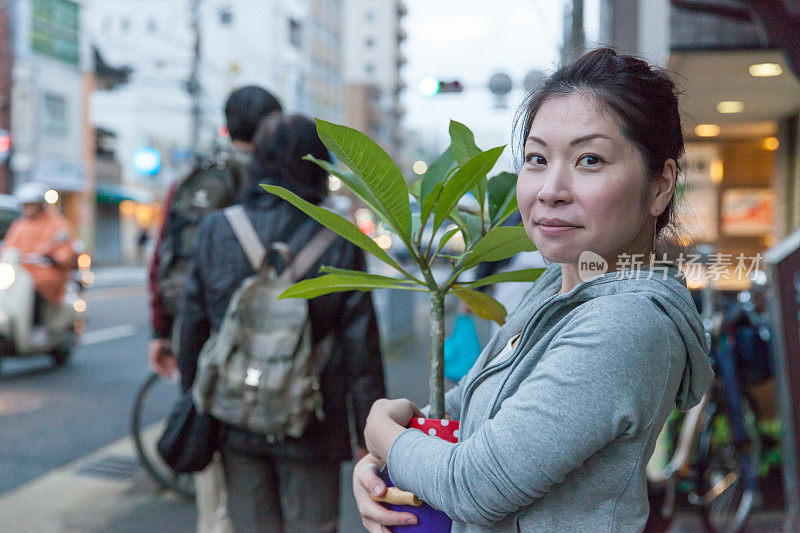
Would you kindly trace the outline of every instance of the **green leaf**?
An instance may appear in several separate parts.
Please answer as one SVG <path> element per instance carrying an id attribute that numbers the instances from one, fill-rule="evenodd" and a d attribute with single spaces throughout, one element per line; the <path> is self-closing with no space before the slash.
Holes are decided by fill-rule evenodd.
<path id="1" fill-rule="evenodd" d="M 449 128 L 449 132 L 451 137 L 451 145 L 454 157 L 458 165 L 463 165 L 471 158 L 481 153 L 474 140 L 474 134 L 468 127 L 461 123 L 451 120 Z M 487 186 L 486 178 L 483 178 L 478 180 L 475 186 L 471 188 L 471 192 L 478 202 L 482 211 L 484 209 Z"/>
<path id="2" fill-rule="evenodd" d="M 533 268 L 499 273 L 469 283 L 467 287 L 473 289 L 484 286 L 504 282 L 534 282 L 546 269 L 544 268 Z"/>
<path id="3" fill-rule="evenodd" d="M 422 179 L 419 179 L 407 187 L 409 192 L 417 201 L 419 203 L 421 199 L 421 193 Z"/>
<path id="4" fill-rule="evenodd" d="M 473 242 L 481 237 L 481 218 L 477 215 L 465 212 L 459 212 L 464 221 L 465 226 L 469 234 L 469 237 L 467 241 L 468 244 Z"/>
<path id="5" fill-rule="evenodd" d="M 455 289 L 454 294 L 467 305 L 473 313 L 482 318 L 492 320 L 502 326 L 505 322 L 507 314 L 506 310 L 503 305 L 498 302 L 488 294 L 478 291 L 470 289 Z"/>
<path id="6" fill-rule="evenodd" d="M 290 191 L 277 185 L 260 185 L 268 192 L 280 197 L 287 201 L 320 223 L 377 258 L 383 261 L 408 277 L 412 277 L 404 269 L 369 237 L 362 232 L 359 228 L 341 216 L 306 201 Z"/>
<path id="7" fill-rule="evenodd" d="M 439 183 L 445 181 L 451 171 L 455 168 L 456 163 L 449 146 L 435 162 L 429 166 L 422 180 L 420 195 L 423 200 L 427 198 L 435 186 Z"/>
<path id="8" fill-rule="evenodd" d="M 434 207 L 436 206 L 445 182 L 438 182 L 425 198 L 421 210 L 421 221 L 425 223 Z"/>
<path id="9" fill-rule="evenodd" d="M 464 265 L 465 270 L 481 262 L 502 260 L 524 251 L 533 251 L 537 249 L 527 235 L 523 227 L 509 227 L 505 226 L 495 228 L 490 231 L 479 241 L 475 244 Z"/>
<path id="10" fill-rule="evenodd" d="M 472 158 L 459 168 L 451 178 L 444 185 L 435 209 L 434 228 L 435 232 L 447 216 L 456 206 L 458 202 L 469 190 L 473 188 L 480 178 L 485 177 L 488 171 L 494 166 L 505 147 L 501 146 L 481 153 Z"/>
<path id="11" fill-rule="evenodd" d="M 451 148 L 454 159 L 458 165 L 462 165 L 481 152 L 480 148 L 476 145 L 473 132 L 465 125 L 451 119 L 449 127 L 449 132 L 451 139 Z"/>
<path id="12" fill-rule="evenodd" d="M 504 208 L 502 212 L 498 216 L 497 220 L 493 221 L 493 224 L 498 225 L 502 224 L 503 222 L 513 214 L 518 211 L 518 204 L 516 194 L 515 194 L 510 197 L 509 202 Z M 522 228 L 522 221 L 517 225 Z"/>
<path id="13" fill-rule="evenodd" d="M 445 233 L 439 241 L 438 246 L 434 255 L 438 255 L 443 248 L 452 237 L 462 229 L 457 227 L 452 229 Z"/>
<path id="14" fill-rule="evenodd" d="M 363 271 L 344 269 L 327 266 L 322 266 L 319 271 L 320 273 L 331 274 L 336 274 L 342 276 L 353 276 L 360 279 L 371 280 L 382 282 L 388 280 L 406 284 L 412 284 L 425 285 L 421 281 L 417 280 L 416 281 L 405 278 L 397 278 L 368 273 Z"/>
<path id="15" fill-rule="evenodd" d="M 503 172 L 488 180 L 488 189 L 489 213 L 490 219 L 494 222 L 500 212 L 502 213 L 515 194 L 517 175 L 507 172 Z"/>
<path id="16" fill-rule="evenodd" d="M 348 188 L 389 225 L 391 225 L 389 216 L 384 207 L 364 181 L 357 175 L 350 172 L 345 172 L 330 163 L 326 161 L 317 159 L 311 155 L 307 155 L 302 158 L 311 161 L 315 163 L 329 173 L 339 178 Z"/>
<path id="17" fill-rule="evenodd" d="M 388 223 L 407 244 L 409 242 L 411 231 L 411 218 L 409 196 L 407 186 L 400 170 L 387 153 L 366 135 L 352 128 L 331 123 L 317 118 L 317 131 L 324 144 L 344 163 L 356 174 L 360 176 L 383 207 L 388 218 Z"/>
<path id="18" fill-rule="evenodd" d="M 367 291 L 378 288 L 383 288 L 424 291 L 424 290 L 408 284 L 403 283 L 396 279 L 387 277 L 381 280 L 373 279 L 367 276 L 344 275 L 334 274 L 327 274 L 322 276 L 301 281 L 293 285 L 281 294 L 277 299 L 292 298 L 300 298 L 307 299 L 335 292 L 342 292 L 354 290 Z"/>

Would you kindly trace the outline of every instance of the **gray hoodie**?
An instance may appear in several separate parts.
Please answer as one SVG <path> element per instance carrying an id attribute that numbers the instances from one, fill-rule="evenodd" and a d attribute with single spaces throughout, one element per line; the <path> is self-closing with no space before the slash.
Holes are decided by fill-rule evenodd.
<path id="1" fill-rule="evenodd" d="M 446 395 L 446 411 L 460 420 L 460 442 L 454 445 L 414 429 L 403 431 L 392 444 L 387 461 L 391 478 L 398 487 L 409 490 L 454 519 L 453 532 L 502 531 L 642 531 L 648 515 L 645 468 L 663 424 L 675 405 L 684 412 L 698 403 L 713 378 L 703 326 L 681 272 L 675 267 L 613 272 L 578 284 L 569 293 L 559 294 L 562 267 L 555 263 L 541 275 L 517 310 L 491 340 L 468 375 Z M 510 355 L 495 358 L 513 336 L 522 331 L 521 339 Z"/>

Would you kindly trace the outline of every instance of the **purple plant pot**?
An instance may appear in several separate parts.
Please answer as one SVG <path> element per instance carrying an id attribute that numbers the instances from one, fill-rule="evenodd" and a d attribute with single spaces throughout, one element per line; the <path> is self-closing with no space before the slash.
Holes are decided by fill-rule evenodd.
<path id="1" fill-rule="evenodd" d="M 418 523 L 414 525 L 400 526 L 390 526 L 392 532 L 427 533 L 448 533 L 451 531 L 452 521 L 450 517 L 443 512 L 434 508 L 424 502 L 420 507 L 406 505 L 390 505 L 389 508 L 394 511 L 401 512 L 408 512 L 418 517 Z M 389 477 L 387 469 L 385 467 L 381 472 L 381 476 L 390 488 L 394 485 Z"/>

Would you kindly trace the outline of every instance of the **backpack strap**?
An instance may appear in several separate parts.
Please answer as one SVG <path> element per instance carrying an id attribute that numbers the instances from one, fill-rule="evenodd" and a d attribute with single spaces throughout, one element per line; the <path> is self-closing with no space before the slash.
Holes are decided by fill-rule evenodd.
<path id="1" fill-rule="evenodd" d="M 311 239 L 307 245 L 302 248 L 280 276 L 280 279 L 287 282 L 300 280 L 314 264 L 321 258 L 323 254 L 333 243 L 338 235 L 325 228 L 320 231 Z"/>
<path id="2" fill-rule="evenodd" d="M 241 205 L 237 204 L 226 208 L 223 211 L 247 257 L 254 270 L 259 271 L 263 263 L 266 256 L 266 250 L 258 236 L 244 208 Z"/>

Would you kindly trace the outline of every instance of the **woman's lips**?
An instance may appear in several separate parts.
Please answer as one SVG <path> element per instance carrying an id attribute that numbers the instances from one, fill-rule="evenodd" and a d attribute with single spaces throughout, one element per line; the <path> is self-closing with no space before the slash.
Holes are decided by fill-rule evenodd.
<path id="1" fill-rule="evenodd" d="M 539 227 L 541 232 L 546 235 L 553 236 L 560 235 L 565 233 L 571 230 L 577 229 L 577 226 L 564 226 L 544 225 L 540 224 Z"/>

